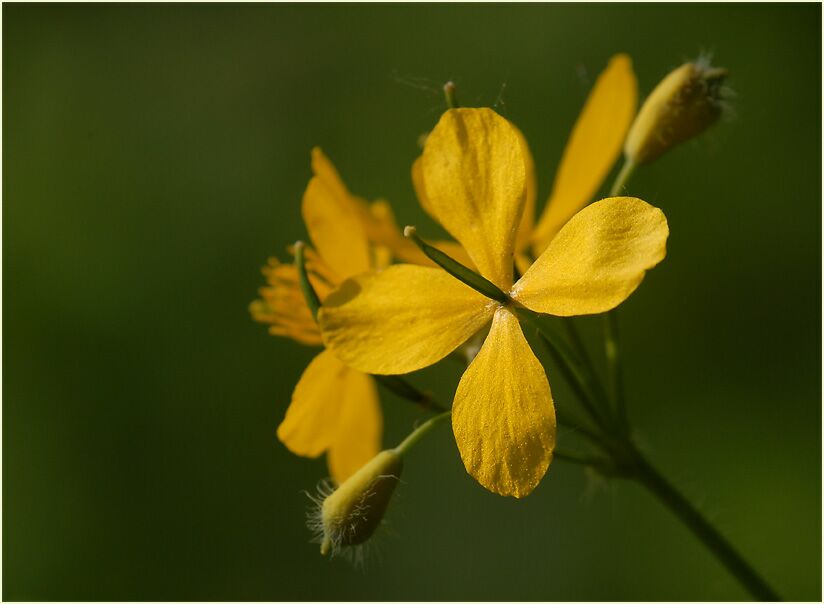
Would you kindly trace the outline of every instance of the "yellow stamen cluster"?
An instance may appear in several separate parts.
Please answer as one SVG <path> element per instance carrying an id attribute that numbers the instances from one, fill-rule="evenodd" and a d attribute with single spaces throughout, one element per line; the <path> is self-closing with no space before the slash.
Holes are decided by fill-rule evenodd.
<path id="1" fill-rule="evenodd" d="M 322 340 L 314 320 L 305 303 L 298 283 L 297 272 L 292 264 L 284 264 L 274 258 L 270 258 L 262 271 L 268 285 L 259 289 L 260 298 L 250 304 L 249 311 L 255 321 L 269 324 L 269 334 L 288 337 L 307 345 L 319 345 Z"/>

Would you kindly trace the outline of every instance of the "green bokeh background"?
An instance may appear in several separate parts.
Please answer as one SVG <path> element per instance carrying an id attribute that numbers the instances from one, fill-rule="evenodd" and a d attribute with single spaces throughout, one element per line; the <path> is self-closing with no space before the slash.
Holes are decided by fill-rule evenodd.
<path id="1" fill-rule="evenodd" d="M 504 499 L 484 491 L 463 470 L 450 430 L 440 429 L 409 457 L 402 486 L 365 572 L 319 555 L 304 526 L 305 494 L 326 474 L 324 461 L 295 458 L 274 438 L 293 386 L 315 351 L 269 335 L 246 312 L 261 282 L 260 265 L 305 233 L 298 211 L 313 145 L 323 146 L 355 193 L 392 202 L 401 224 L 416 223 L 424 235 L 439 233 L 415 203 L 408 173 L 419 135 L 432 127 L 443 108 L 438 86 L 453 77 L 465 105 L 494 105 L 523 129 L 535 155 L 543 201 L 571 126 L 595 77 L 615 51 L 632 55 L 643 97 L 669 69 L 705 50 L 732 71 L 735 115 L 636 175 L 630 191 L 665 210 L 672 229 L 668 257 L 621 309 L 629 398 L 639 439 L 659 466 L 709 515 L 786 599 L 821 599 L 821 7 L 817 5 L 5 5 L 3 9 L 3 599 L 397 600 L 456 599 L 741 599 L 747 595 L 670 513 L 634 484 L 603 482 L 576 467 L 557 462 L 537 490 L 525 500 Z M 422 415 L 405 402 L 385 393 L 386 444 L 396 443 Z M 449 400 L 459 375 L 448 364 L 411 378 Z M 571 393 L 549 365 L 557 404 L 570 404 Z M 599 319 L 578 320 L 594 350 L 598 343 Z"/>

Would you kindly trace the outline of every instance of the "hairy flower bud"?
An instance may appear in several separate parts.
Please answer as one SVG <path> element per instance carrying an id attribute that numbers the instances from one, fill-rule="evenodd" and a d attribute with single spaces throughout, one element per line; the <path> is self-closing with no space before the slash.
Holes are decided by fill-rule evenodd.
<path id="1" fill-rule="evenodd" d="M 321 542 L 320 553 L 324 555 L 330 552 L 336 553 L 340 547 L 359 545 L 368 540 L 380 524 L 387 508 L 399 478 L 402 468 L 402 457 L 394 450 L 383 450 L 321 501 L 316 501 L 318 508 L 314 515 L 310 517 L 310 527 L 316 529 Z"/>
<path id="2" fill-rule="evenodd" d="M 665 77 L 647 98 L 633 124 L 626 139 L 624 150 L 627 159 L 638 165 L 648 163 L 656 159 L 672 147 L 697 135 L 713 124 L 722 115 L 723 99 L 722 81 L 728 74 L 727 69 L 711 67 L 706 61 L 700 60 L 694 63 L 683 64 Z"/>

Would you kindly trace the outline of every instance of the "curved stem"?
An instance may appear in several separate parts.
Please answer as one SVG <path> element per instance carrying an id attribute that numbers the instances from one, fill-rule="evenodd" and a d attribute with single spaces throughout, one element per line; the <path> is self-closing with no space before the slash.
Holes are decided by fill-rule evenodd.
<path id="1" fill-rule="evenodd" d="M 657 470 L 645 459 L 638 455 L 635 478 L 655 495 L 660 502 L 670 509 L 740 582 L 755 599 L 765 601 L 780 601 L 779 596 L 716 528 Z"/>
<path id="2" fill-rule="evenodd" d="M 631 443 L 626 432 L 611 433 L 612 425 L 596 414 L 593 419 L 599 420 L 599 428 L 605 431 L 601 439 L 610 457 L 610 464 L 607 468 L 613 475 L 635 479 L 646 487 L 685 524 L 753 596 L 761 600 L 775 601 L 779 598 L 766 582 L 744 559 L 709 521 L 643 457 Z M 589 374 L 572 353 L 553 337 L 552 330 L 540 320 L 539 315 L 516 308 L 519 315 L 535 327 L 542 342 L 548 347 L 588 411 L 596 412 L 589 397 L 593 391 L 592 382 L 598 380 L 597 375 Z M 583 463 L 582 458 L 561 452 L 558 458 Z M 591 466 L 594 460 L 587 460 Z"/>
<path id="3" fill-rule="evenodd" d="M 431 418 L 419 426 L 404 439 L 394 450 L 400 455 L 403 455 L 431 430 L 438 424 L 451 416 L 451 411 L 447 411 Z"/>
<path id="4" fill-rule="evenodd" d="M 557 414 L 557 424 L 579 433 L 587 438 L 594 444 L 599 445 L 601 442 L 602 437 L 600 433 L 593 429 L 583 424 L 580 420 L 572 418 L 568 415 L 561 416 L 560 411 Z"/>
<path id="5" fill-rule="evenodd" d="M 610 434 L 610 422 L 599 421 L 599 427 L 605 430 L 603 437 L 612 440 L 603 442 L 610 457 L 612 475 L 633 479 L 645 487 L 687 527 L 699 539 L 754 598 L 765 601 L 779 601 L 778 595 L 761 576 L 717 529 L 699 512 L 697 508 L 639 453 L 630 440 L 621 372 L 621 360 L 618 342 L 617 314 L 613 311 L 606 313 L 604 327 L 605 348 L 609 373 L 610 394 L 615 404 L 619 431 Z M 524 317 L 536 326 L 540 336 L 569 378 L 577 394 L 589 412 L 594 411 L 591 399 L 599 387 L 603 390 L 591 364 L 583 363 L 566 354 L 564 350 L 554 350 L 556 343 L 537 317 L 524 313 Z M 626 159 L 610 190 L 611 197 L 621 195 L 636 167 L 632 160 Z M 556 457 L 566 461 L 591 465 L 599 463 L 597 459 L 557 450 Z M 575 341 L 576 333 L 572 330 L 573 345 L 577 348 L 580 343 Z M 578 351 L 578 356 L 586 357 Z"/>

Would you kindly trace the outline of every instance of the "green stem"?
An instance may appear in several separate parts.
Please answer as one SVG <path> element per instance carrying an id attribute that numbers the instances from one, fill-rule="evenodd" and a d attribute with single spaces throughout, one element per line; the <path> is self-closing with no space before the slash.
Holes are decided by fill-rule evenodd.
<path id="1" fill-rule="evenodd" d="M 567 381 L 573 389 L 590 417 L 597 426 L 603 430 L 609 424 L 596 407 L 594 402 L 597 390 L 593 385 L 593 376 L 588 376 L 581 363 L 566 341 L 545 323 L 545 319 L 539 314 L 522 307 L 517 306 L 513 308 L 517 316 L 536 329 L 539 339 L 555 360 Z"/>
<path id="2" fill-rule="evenodd" d="M 560 410 L 556 408 L 558 425 L 579 433 L 596 445 L 602 442 L 602 435 L 597 431 L 585 425 L 581 421 L 566 414 L 561 416 Z"/>
<path id="3" fill-rule="evenodd" d="M 584 375 L 588 375 L 594 401 L 600 408 L 599 410 L 607 420 L 614 421 L 609 404 L 609 399 L 598 377 L 593 363 L 588 353 L 581 337 L 571 317 L 566 317 L 562 322 L 566 330 L 568 338 L 572 346 L 580 361 Z"/>
<path id="4" fill-rule="evenodd" d="M 623 385 L 622 366 L 618 341 L 618 324 L 617 311 L 613 310 L 604 314 L 605 353 L 607 362 L 608 379 L 610 394 L 616 408 L 616 414 L 619 424 L 625 433 L 629 430 L 629 426 Z"/>
<path id="5" fill-rule="evenodd" d="M 553 458 L 567 462 L 586 466 L 599 467 L 607 463 L 604 459 L 592 456 L 589 456 L 575 452 L 568 451 L 556 448 L 553 454 Z"/>
<path id="6" fill-rule="evenodd" d="M 567 332 L 568 337 L 575 351 L 582 362 L 588 369 L 592 368 L 592 363 L 587 352 L 582 339 L 571 317 L 565 317 L 562 322 Z"/>
<path id="7" fill-rule="evenodd" d="M 635 478 L 646 487 L 688 527 L 693 533 L 715 556 L 755 599 L 763 601 L 780 601 L 779 597 L 753 567 L 749 565 L 724 536 L 668 481 L 645 459 L 639 455 L 637 461 Z"/>
<path id="8" fill-rule="evenodd" d="M 398 396 L 404 399 L 422 406 L 424 409 L 441 412 L 448 410 L 445 406 L 432 399 L 430 395 L 420 390 L 400 376 L 392 375 L 373 375 L 373 378 L 380 384 Z"/>
<path id="9" fill-rule="evenodd" d="M 627 433 L 629 429 L 623 383 L 621 361 L 618 337 L 618 326 L 617 311 L 614 309 L 605 313 L 604 327 L 605 349 L 607 363 L 610 397 L 615 405 L 618 424 L 623 432 Z M 623 193 L 637 166 L 631 159 L 626 158 L 609 192 L 611 197 L 617 196 Z"/>
<path id="10" fill-rule="evenodd" d="M 451 416 L 451 411 L 446 411 L 431 418 L 419 426 L 404 439 L 394 450 L 400 455 L 403 455 L 426 435 L 430 431 L 438 424 Z"/>
<path id="11" fill-rule="evenodd" d="M 610 460 L 603 467 L 613 475 L 633 479 L 644 486 L 688 528 L 703 543 L 754 598 L 765 601 L 778 601 L 778 595 L 717 529 L 653 466 L 640 454 L 630 440 L 621 368 L 621 359 L 618 338 L 618 323 L 615 311 L 606 312 L 604 326 L 605 348 L 608 366 L 610 393 L 616 407 L 620 431 L 616 433 L 605 432 L 603 445 L 610 454 Z M 610 191 L 610 197 L 621 195 L 636 167 L 632 160 L 626 159 Z M 596 460 L 562 452 L 556 456 L 567 461 L 592 464 Z M 598 381 L 597 375 L 588 367 L 583 368 L 590 376 L 576 376 L 583 385 L 590 380 Z M 589 407 L 586 401 L 586 392 L 579 389 L 578 394 L 584 404 Z M 542 339 L 544 335 L 536 321 Z M 589 391 L 594 391 L 591 385 Z"/>
<path id="12" fill-rule="evenodd" d="M 637 166 L 635 163 L 628 158 L 626 158 L 610 190 L 609 196 L 614 197 L 619 196 L 623 191 Z"/>

